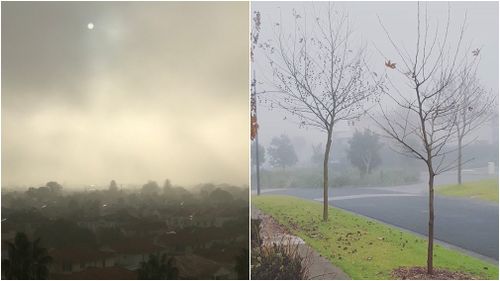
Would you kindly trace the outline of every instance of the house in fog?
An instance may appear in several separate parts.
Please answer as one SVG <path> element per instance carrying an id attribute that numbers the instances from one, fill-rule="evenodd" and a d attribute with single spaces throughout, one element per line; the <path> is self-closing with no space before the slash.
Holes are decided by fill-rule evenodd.
<path id="1" fill-rule="evenodd" d="M 237 274 L 234 269 L 229 266 L 214 261 L 197 255 L 186 255 L 182 256 L 175 256 L 175 264 L 179 271 L 179 275 L 180 279 L 214 279 L 212 280 L 221 279 L 237 279 Z"/>
<path id="2" fill-rule="evenodd" d="M 50 267 L 50 272 L 56 274 L 70 274 L 82 271 L 88 268 L 107 268 L 115 265 L 115 255 L 112 253 L 86 247 L 66 247 L 68 248 L 55 249 L 49 250 L 49 255 L 54 259 Z"/>
<path id="3" fill-rule="evenodd" d="M 113 253 L 115 258 L 115 265 L 131 270 L 136 270 L 139 266 L 141 262 L 148 260 L 150 254 L 158 254 L 164 252 L 164 248 L 154 243 L 153 238 L 143 238 L 139 239 L 135 238 L 133 239 L 126 239 L 109 244 L 105 249 L 108 251 Z"/>
<path id="4" fill-rule="evenodd" d="M 175 232 L 166 233 L 158 236 L 156 240 L 158 244 L 162 246 L 167 254 L 188 254 L 192 253 L 194 249 L 194 245 L 196 242 L 196 237 L 188 232 L 181 232 L 177 233 Z"/>
<path id="5" fill-rule="evenodd" d="M 120 228 L 126 237 L 144 237 L 158 235 L 169 231 L 165 222 L 161 221 L 139 221 L 134 223 L 130 223 L 126 225 L 124 225 Z"/>
<path id="6" fill-rule="evenodd" d="M 138 276 L 137 272 L 123 268 L 114 266 L 102 268 L 100 267 L 90 267 L 81 271 L 76 272 L 69 274 L 52 274 L 52 279 L 77 280 L 136 280 Z"/>

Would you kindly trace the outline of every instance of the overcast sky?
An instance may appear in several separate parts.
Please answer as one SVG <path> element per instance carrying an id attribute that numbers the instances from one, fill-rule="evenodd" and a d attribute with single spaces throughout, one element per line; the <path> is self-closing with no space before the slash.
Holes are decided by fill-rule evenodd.
<path id="1" fill-rule="evenodd" d="M 397 54 L 391 46 L 378 20 L 378 16 L 398 43 L 403 45 L 410 50 L 415 43 L 417 2 L 366 2 L 348 1 L 346 2 L 335 2 L 333 10 L 342 11 L 348 14 L 353 32 L 353 42 L 364 42 L 367 47 L 368 60 L 372 69 L 384 70 L 384 57 L 375 49 L 377 48 L 385 55 L 397 59 Z M 478 76 L 483 86 L 494 94 L 498 96 L 498 2 L 450 2 L 451 14 L 451 32 L 450 39 L 456 41 L 459 28 L 464 19 L 464 15 L 467 10 L 467 28 L 465 36 L 465 40 L 473 46 L 481 49 L 481 61 Z M 286 35 L 293 29 L 293 8 L 299 13 L 307 16 L 310 20 L 310 25 L 314 24 L 312 19 L 316 16 L 324 17 L 329 2 L 252 2 L 252 10 L 261 12 L 261 24 L 260 42 L 275 38 L 275 30 L 280 27 Z M 290 135 L 298 143 L 303 142 L 305 138 L 309 143 L 301 144 L 311 151 L 311 144 L 325 143 L 326 137 L 323 133 L 315 129 L 303 128 L 299 129 L 296 122 L 286 113 L 276 109 L 271 111 L 264 105 L 260 105 L 258 118 L 260 142 L 267 146 L 273 137 L 278 136 L 283 133 Z M 256 73 L 258 84 L 258 91 L 273 90 L 273 80 L 267 57 L 261 49 L 257 49 L 253 67 Z M 434 23 L 438 22 L 443 26 L 446 21 L 448 2 L 428 2 L 429 19 Z M 346 122 L 337 123 L 335 130 L 340 134 L 365 127 L 374 129 L 372 124 L 363 120 L 354 127 L 348 127 Z M 491 138 L 493 133 L 490 125 L 482 128 L 480 133 L 483 138 Z M 421 10 L 425 8 L 425 2 L 421 2 Z M 303 16 L 302 21 L 307 18 Z M 282 23 L 277 27 L 278 22 Z"/>
<path id="2" fill-rule="evenodd" d="M 203 182 L 246 184 L 248 180 L 248 3 L 104 2 L 44 2 L 2 2 L 2 185 L 37 185 L 53 180 L 68 184 L 106 184 L 113 178 L 119 183 L 142 183 L 150 179 L 160 181 L 169 178 L 175 183 L 188 185 Z M 94 26 L 93 30 L 88 28 L 90 21 Z"/>

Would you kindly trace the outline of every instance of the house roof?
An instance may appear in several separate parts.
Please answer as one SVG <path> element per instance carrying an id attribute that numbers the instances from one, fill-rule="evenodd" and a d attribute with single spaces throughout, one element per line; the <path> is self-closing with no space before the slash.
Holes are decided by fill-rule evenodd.
<path id="1" fill-rule="evenodd" d="M 167 230 L 168 228 L 165 223 L 165 222 L 154 221 L 148 222 L 143 222 L 145 221 L 136 223 L 132 224 L 129 224 L 122 227 L 123 229 L 128 230 L 142 232 L 154 231 Z"/>
<path id="2" fill-rule="evenodd" d="M 14 223 L 7 221 L 3 222 L 2 221 L 1 228 L 1 233 L 7 233 L 12 231 L 16 231 L 16 225 Z"/>
<path id="3" fill-rule="evenodd" d="M 227 264 L 233 264 L 235 263 L 238 256 L 241 255 L 242 251 L 243 248 L 233 247 L 230 248 L 222 249 L 213 250 L 215 249 L 199 249 L 194 253 L 204 257 L 205 257 L 214 261 Z"/>
<path id="4" fill-rule="evenodd" d="M 157 238 L 158 242 L 162 244 L 163 245 L 174 245 L 172 246 L 179 245 L 194 245 L 196 241 L 197 243 L 196 237 L 188 233 L 175 233 L 171 234 L 163 234 Z"/>
<path id="5" fill-rule="evenodd" d="M 175 256 L 176 267 L 178 268 L 180 277 L 186 279 L 211 279 L 214 274 L 223 268 L 223 266 L 214 261 L 208 259 L 197 255 L 184 255 L 182 256 Z"/>
<path id="6" fill-rule="evenodd" d="M 90 222 L 101 221 L 125 222 L 133 223 L 142 221 L 136 216 L 132 215 L 130 211 L 128 210 L 120 209 L 108 214 L 96 217 L 88 217 L 81 220 L 80 221 Z"/>
<path id="7" fill-rule="evenodd" d="M 129 238 L 131 239 L 126 239 L 114 242 L 109 245 L 109 248 L 113 250 L 118 254 L 146 254 L 153 253 L 157 251 L 163 249 L 159 246 L 154 244 L 153 239 L 149 238 L 148 239 L 136 238 Z"/>
<path id="8" fill-rule="evenodd" d="M 70 262 L 84 262 L 95 261 L 99 260 L 113 256 L 113 254 L 108 252 L 101 251 L 94 249 L 90 248 L 78 247 L 65 247 L 67 248 L 55 249 L 51 250 L 49 254 L 52 256 L 55 262 L 61 261 Z"/>
<path id="9" fill-rule="evenodd" d="M 209 227 L 201 229 L 185 229 L 177 231 L 177 233 L 173 234 L 164 234 L 158 237 L 158 241 L 164 245 L 191 245 L 203 243 L 207 243 L 213 241 L 228 241 L 237 237 L 241 232 L 236 233 L 224 228 Z"/>
<path id="10" fill-rule="evenodd" d="M 75 272 L 70 274 L 63 274 L 52 276 L 56 279 L 84 280 L 128 280 L 137 279 L 137 272 L 125 269 L 117 266 L 102 268 L 91 267 L 79 272 Z"/>

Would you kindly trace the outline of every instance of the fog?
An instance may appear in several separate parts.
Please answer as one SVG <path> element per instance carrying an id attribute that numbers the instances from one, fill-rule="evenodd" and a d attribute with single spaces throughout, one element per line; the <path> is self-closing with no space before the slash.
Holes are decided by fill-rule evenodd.
<path id="1" fill-rule="evenodd" d="M 368 63 L 371 69 L 382 74 L 384 70 L 384 54 L 396 60 L 398 56 L 390 44 L 378 19 L 379 17 L 398 44 L 402 44 L 411 53 L 414 49 L 416 29 L 416 2 L 335 2 L 333 9 L 347 13 L 353 33 L 351 47 L 355 49 L 366 44 Z M 282 134 L 288 135 L 295 147 L 299 160 L 299 164 L 308 165 L 313 152 L 312 146 L 320 143 L 325 144 L 327 135 L 319 130 L 311 127 L 299 128 L 297 120 L 287 112 L 276 107 L 272 109 L 265 103 L 266 95 L 273 95 L 269 91 L 277 90 L 267 55 L 261 48 L 257 48 L 253 65 L 256 74 L 258 98 L 259 143 L 268 147 L 272 139 Z M 451 2 L 450 40 L 455 42 L 458 38 L 457 33 L 467 11 L 467 27 L 465 37 L 466 45 L 481 47 L 481 59 L 477 75 L 483 87 L 498 97 L 498 2 Z M 261 43 L 270 40 L 276 40 L 279 28 L 285 34 L 293 34 L 293 10 L 309 20 L 310 25 L 315 24 L 314 17 L 325 16 L 324 11 L 328 9 L 327 2 L 318 3 L 306 2 L 253 2 L 251 11 L 259 11 L 261 15 L 261 30 L 259 39 Z M 378 130 L 377 126 L 366 116 L 350 126 L 347 121 L 340 122 L 334 126 L 333 148 L 345 153 L 345 147 L 335 148 L 337 144 L 343 146 L 356 130 L 362 131 L 365 129 Z M 491 121 L 484 124 L 469 136 L 469 140 L 477 145 L 486 143 L 492 145 L 498 143 L 498 115 L 494 115 Z M 445 25 L 448 3 L 443 2 L 421 3 L 422 12 L 427 6 L 430 21 L 434 24 L 438 22 Z M 491 159 L 483 158 L 484 154 L 475 156 L 476 165 L 486 166 Z M 386 148 L 385 152 L 392 153 L 389 149 L 393 143 L 382 140 Z M 493 112 L 499 111 L 497 105 Z M 389 100 L 387 106 L 392 106 Z"/>
<path id="2" fill-rule="evenodd" d="M 79 184 L 108 184 L 112 178 L 121 183 L 143 183 L 150 179 L 162 182 L 167 177 L 177 184 L 188 185 L 203 182 L 246 184 L 248 180 L 248 3 L 106 2 L 44 2 L 2 3 L 2 186 L 15 185 L 35 185 L 54 180 L 66 185 Z M 90 23 L 94 24 L 93 30 L 86 27 Z"/>

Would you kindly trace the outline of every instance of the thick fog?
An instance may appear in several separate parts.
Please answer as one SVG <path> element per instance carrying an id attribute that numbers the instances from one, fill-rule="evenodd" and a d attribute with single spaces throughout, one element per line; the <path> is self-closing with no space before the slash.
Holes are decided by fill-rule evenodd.
<path id="1" fill-rule="evenodd" d="M 203 182 L 246 184 L 248 180 L 248 3 L 108 2 L 44 2 L 9 2 L 2 5 L 2 185 L 35 185 L 54 180 L 67 185 L 78 184 L 107 184 L 112 178 L 121 183 L 143 183 L 150 179 L 162 182 L 167 177 L 177 184 L 193 184 Z"/>
<path id="2" fill-rule="evenodd" d="M 410 52 L 414 50 L 416 29 L 417 2 L 335 2 L 333 9 L 347 13 L 352 31 L 352 47 L 366 46 L 368 64 L 374 72 L 383 73 L 384 69 L 385 55 L 397 60 L 398 56 L 388 40 L 380 23 L 378 17 L 398 44 L 402 44 Z M 466 45 L 481 49 L 481 60 L 479 64 L 478 75 L 481 85 L 493 95 L 498 95 L 498 2 L 450 2 L 451 15 L 450 40 L 456 42 L 460 26 L 467 11 L 467 24 L 465 36 Z M 256 48 L 253 66 L 256 74 L 258 98 L 259 143 L 268 147 L 272 139 L 282 134 L 288 135 L 293 143 L 299 159 L 299 163 L 307 164 L 313 152 L 312 146 L 326 142 L 326 134 L 314 128 L 299 128 L 298 123 L 288 112 L 276 108 L 272 109 L 263 102 L 270 93 L 261 92 L 276 90 L 275 84 L 267 53 L 260 48 Z M 294 34 L 294 10 L 300 15 L 303 23 L 307 19 L 310 25 L 315 24 L 315 16 L 325 16 L 325 12 L 328 8 L 328 2 L 253 2 L 251 11 L 259 11 L 261 15 L 261 28 L 259 41 L 276 40 L 279 29 L 285 34 Z M 351 126 L 346 120 L 335 125 L 333 141 L 334 151 L 339 139 L 347 140 L 355 130 L 363 131 L 365 128 L 377 131 L 377 126 L 366 116 Z M 498 116 L 494 115 L 491 120 L 472 133 L 469 139 L 479 142 L 493 143 L 498 141 Z M 445 25 L 448 6 L 448 2 L 422 2 L 421 7 L 422 14 L 426 6 L 431 23 Z M 497 106 L 493 112 L 499 111 Z M 391 145 L 387 142 L 386 147 Z"/>

